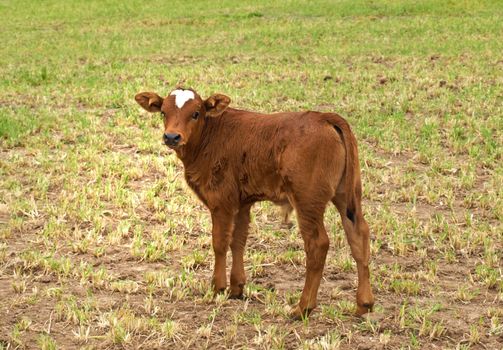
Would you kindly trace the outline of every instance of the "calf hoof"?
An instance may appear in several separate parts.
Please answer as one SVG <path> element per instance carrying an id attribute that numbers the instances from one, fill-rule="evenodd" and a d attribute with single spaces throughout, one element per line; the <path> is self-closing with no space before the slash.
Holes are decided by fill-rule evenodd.
<path id="1" fill-rule="evenodd" d="M 244 288 L 244 284 L 238 284 L 240 285 L 230 287 L 229 299 L 240 299 L 240 300 L 244 299 L 244 292 L 243 294 Z"/>
<path id="2" fill-rule="evenodd" d="M 357 305 L 356 314 L 358 316 L 362 316 L 365 314 L 373 311 L 373 303 L 365 303 L 361 305 Z"/>
<path id="3" fill-rule="evenodd" d="M 307 308 L 303 309 L 298 305 L 296 305 L 289 313 L 290 318 L 294 320 L 303 320 L 307 318 L 310 314 L 314 308 Z"/>
<path id="4" fill-rule="evenodd" d="M 226 281 L 219 281 L 214 275 L 211 281 L 211 283 L 214 294 L 221 294 L 226 292 L 227 286 Z"/>
<path id="5" fill-rule="evenodd" d="M 224 294 L 226 292 L 226 288 L 214 288 L 214 293 L 215 295 L 220 294 Z"/>
<path id="6" fill-rule="evenodd" d="M 289 222 L 282 222 L 280 228 L 283 229 L 288 229 L 288 230 L 294 227 L 294 223 L 287 221 Z"/>
<path id="7" fill-rule="evenodd" d="M 244 300 L 245 298 L 244 294 L 242 293 L 240 294 L 231 294 L 229 295 L 229 299 L 240 300 Z"/>

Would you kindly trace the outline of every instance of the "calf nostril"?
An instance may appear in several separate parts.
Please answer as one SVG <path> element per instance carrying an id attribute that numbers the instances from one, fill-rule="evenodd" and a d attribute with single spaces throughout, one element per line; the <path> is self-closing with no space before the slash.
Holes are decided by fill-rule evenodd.
<path id="1" fill-rule="evenodd" d="M 181 140 L 181 135 L 179 134 L 177 134 L 174 138 L 173 140 L 177 143 Z"/>

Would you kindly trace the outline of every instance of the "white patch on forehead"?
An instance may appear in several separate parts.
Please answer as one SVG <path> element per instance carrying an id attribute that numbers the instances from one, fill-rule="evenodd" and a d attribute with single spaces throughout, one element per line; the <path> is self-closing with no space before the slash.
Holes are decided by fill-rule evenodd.
<path id="1" fill-rule="evenodd" d="M 195 97 L 194 92 L 190 90 L 184 90 L 178 89 L 171 92 L 170 95 L 175 95 L 175 102 L 177 107 L 181 109 L 188 100 L 196 98 Z"/>

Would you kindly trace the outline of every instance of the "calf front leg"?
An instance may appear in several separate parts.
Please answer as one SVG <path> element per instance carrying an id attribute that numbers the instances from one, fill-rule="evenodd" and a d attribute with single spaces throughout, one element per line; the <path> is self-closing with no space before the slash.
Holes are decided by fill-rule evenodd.
<path id="1" fill-rule="evenodd" d="M 232 256 L 232 266 L 230 280 L 230 298 L 242 298 L 243 294 L 244 286 L 246 282 L 246 278 L 243 259 L 246 242 L 248 234 L 248 228 L 250 220 L 250 213 L 251 205 L 246 205 L 240 209 L 235 218 L 235 224 L 232 236 L 231 246 Z"/>
<path id="2" fill-rule="evenodd" d="M 215 256 L 215 264 L 212 282 L 214 287 L 214 292 L 224 292 L 227 286 L 226 279 L 226 260 L 227 250 L 228 250 L 234 223 L 234 216 L 232 213 L 219 211 L 217 212 L 212 212 L 212 243 Z"/>

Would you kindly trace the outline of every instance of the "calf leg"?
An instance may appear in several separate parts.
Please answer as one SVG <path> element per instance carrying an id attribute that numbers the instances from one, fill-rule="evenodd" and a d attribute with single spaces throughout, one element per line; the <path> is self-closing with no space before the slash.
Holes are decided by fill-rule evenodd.
<path id="1" fill-rule="evenodd" d="M 227 285 L 226 278 L 226 258 L 227 252 L 231 238 L 231 234 L 233 229 L 234 220 L 234 216 L 232 213 L 222 212 L 212 212 L 212 243 L 215 256 L 215 263 L 213 276 L 213 280 L 212 280 L 215 292 L 221 292 L 225 291 Z"/>
<path id="2" fill-rule="evenodd" d="M 358 284 L 356 296 L 357 306 L 356 314 L 361 315 L 371 312 L 374 304 L 374 298 L 370 284 L 369 262 L 370 258 L 370 249 L 369 228 L 367 223 L 360 212 L 355 215 L 354 222 L 349 219 L 346 214 L 346 203 L 343 195 L 337 195 L 333 201 L 337 208 L 341 216 L 342 222 L 351 250 L 352 255 L 357 265 L 358 277 Z"/>
<path id="3" fill-rule="evenodd" d="M 235 226 L 233 231 L 231 245 L 230 243 L 232 254 L 232 266 L 230 280 L 230 298 L 242 298 L 244 286 L 246 281 L 246 277 L 244 269 L 244 265 L 243 261 L 244 251 L 248 234 L 248 228 L 250 220 L 250 211 L 251 205 L 246 205 L 240 209 L 235 218 Z"/>
<path id="4" fill-rule="evenodd" d="M 326 232 L 323 221 L 324 205 L 317 208 L 313 206 L 305 206 L 309 211 L 303 210 L 301 205 L 296 205 L 299 226 L 302 237 L 304 241 L 304 246 L 306 254 L 306 272 L 305 283 L 299 303 L 291 312 L 291 316 L 296 319 L 300 319 L 307 316 L 317 306 L 317 295 L 329 246 L 329 239 Z"/>
<path id="5" fill-rule="evenodd" d="M 290 223 L 290 216 L 293 210 L 293 208 L 289 202 L 288 202 L 281 204 L 280 208 L 281 208 L 282 225 L 285 226 L 291 226 Z"/>

